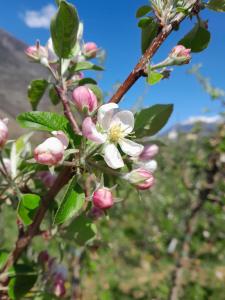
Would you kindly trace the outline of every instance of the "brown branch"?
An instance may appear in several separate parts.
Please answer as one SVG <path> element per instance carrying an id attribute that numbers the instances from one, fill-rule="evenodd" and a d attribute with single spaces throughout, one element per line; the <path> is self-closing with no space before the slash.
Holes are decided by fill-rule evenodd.
<path id="1" fill-rule="evenodd" d="M 178 257 L 176 267 L 172 275 L 172 283 L 169 295 L 167 300 L 176 300 L 181 299 L 181 294 L 183 286 L 183 275 L 184 271 L 187 267 L 189 259 L 190 251 L 190 246 L 193 235 L 195 230 L 195 226 L 197 219 L 198 215 L 202 209 L 214 187 L 215 179 L 216 175 L 219 171 L 217 165 L 217 156 L 212 155 L 209 160 L 209 166 L 206 172 L 206 185 L 199 190 L 198 196 L 199 200 L 197 201 L 191 209 L 190 213 L 186 220 L 185 225 L 184 235 L 185 239 L 183 241 L 180 252 L 180 256 Z"/>
<path id="2" fill-rule="evenodd" d="M 70 107 L 69 102 L 67 97 L 66 92 L 63 88 L 59 87 L 56 87 L 57 92 L 62 102 L 64 110 L 64 114 L 68 119 L 69 120 L 72 127 L 75 133 L 79 135 L 81 134 L 81 131 L 74 117 Z"/>
<path id="3" fill-rule="evenodd" d="M 146 67 L 150 60 L 157 51 L 162 44 L 174 29 L 185 19 L 186 15 L 182 14 L 184 13 L 179 13 L 173 21 L 173 23 L 168 25 L 164 26 L 160 31 L 149 47 L 141 58 L 140 60 L 133 70 L 128 76 L 126 80 L 123 83 L 118 89 L 109 101 L 109 103 L 111 102 L 118 103 L 120 102 L 122 98 L 126 93 L 140 77 L 144 76 Z M 199 0 L 190 0 L 189 7 L 194 7 L 196 3 L 197 4 Z"/>
<path id="4" fill-rule="evenodd" d="M 21 255 L 22 253 L 27 247 L 30 243 L 33 237 L 37 234 L 38 234 L 40 225 L 48 209 L 50 203 L 58 193 L 64 185 L 68 182 L 71 177 L 72 173 L 70 168 L 64 168 L 64 170 L 60 173 L 51 189 L 48 192 L 45 197 L 43 197 L 41 204 L 34 219 L 32 224 L 28 227 L 27 231 L 21 236 L 20 236 L 16 242 L 15 247 L 11 254 L 9 256 L 6 262 L 1 271 L 1 273 L 5 273 L 9 268 L 15 264 Z M 1 282 L 3 279 L 3 281 L 7 280 L 7 276 L 4 278 L 3 274 L 1 276 Z"/>

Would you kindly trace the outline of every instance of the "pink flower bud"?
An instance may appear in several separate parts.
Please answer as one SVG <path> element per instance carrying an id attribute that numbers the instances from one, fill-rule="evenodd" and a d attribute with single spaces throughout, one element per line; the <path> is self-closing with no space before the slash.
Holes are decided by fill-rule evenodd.
<path id="1" fill-rule="evenodd" d="M 39 44 L 32 46 L 28 47 L 25 51 L 26 55 L 29 55 L 27 56 L 34 60 L 39 61 L 44 58 L 47 58 L 48 57 L 48 53 L 45 47 L 41 46 Z"/>
<path id="2" fill-rule="evenodd" d="M 89 58 L 95 58 L 97 54 L 98 49 L 97 45 L 93 42 L 89 42 L 85 44 L 84 47 L 83 51 L 85 56 L 87 56 Z"/>
<path id="3" fill-rule="evenodd" d="M 190 62 L 191 58 L 191 49 L 188 49 L 186 48 L 182 45 L 176 45 L 172 50 L 169 56 L 169 57 L 174 59 L 176 60 L 176 64 L 180 65 L 183 64 L 188 64 Z"/>
<path id="4" fill-rule="evenodd" d="M 132 171 L 124 176 L 124 179 L 126 179 L 137 188 L 141 190 L 146 190 L 151 188 L 154 184 L 155 180 L 152 173 L 148 171 L 143 168 L 139 168 Z"/>
<path id="5" fill-rule="evenodd" d="M 147 161 L 151 160 L 154 156 L 158 154 L 159 150 L 159 147 L 155 144 L 151 144 L 153 145 L 148 145 L 144 146 L 144 148 L 141 154 L 140 153 L 139 159 L 143 161 Z"/>
<path id="6" fill-rule="evenodd" d="M 56 176 L 52 174 L 48 171 L 41 171 L 37 173 L 37 178 L 39 178 L 47 188 L 53 187 L 52 186 L 54 183 L 56 179 Z"/>
<path id="7" fill-rule="evenodd" d="M 97 98 L 94 93 L 90 89 L 85 86 L 81 86 L 79 87 L 78 87 L 74 90 L 72 95 L 73 99 L 73 101 L 79 111 L 84 111 L 82 110 L 87 109 L 89 113 L 94 111 L 97 107 L 98 104 L 97 99 Z"/>
<path id="8" fill-rule="evenodd" d="M 50 257 L 47 251 L 41 251 L 38 256 L 38 262 L 43 265 L 47 264 L 49 261 Z"/>
<path id="9" fill-rule="evenodd" d="M 56 165 L 63 159 L 64 151 L 64 146 L 61 141 L 57 138 L 56 137 L 53 137 L 46 139 L 43 143 L 36 147 L 34 151 L 34 157 L 35 159 L 38 163 L 50 166 Z"/>
<path id="10" fill-rule="evenodd" d="M 63 297 L 66 293 L 66 290 L 64 281 L 60 280 L 56 280 L 54 284 L 54 292 L 55 296 L 59 297 Z"/>
<path id="11" fill-rule="evenodd" d="M 110 190 L 110 189 L 104 187 L 96 190 L 93 195 L 93 200 L 94 206 L 98 208 L 103 210 L 108 209 L 113 206 L 114 202 L 112 193 Z"/>
<path id="12" fill-rule="evenodd" d="M 89 217 L 94 219 L 96 220 L 103 216 L 104 215 L 104 211 L 101 209 L 95 206 L 93 207 L 92 207 L 91 211 L 90 209 Z"/>
<path id="13" fill-rule="evenodd" d="M 2 119 L 4 120 L 0 120 L 0 149 L 3 148 L 8 138 L 8 126 L 7 128 L 8 119 Z"/>

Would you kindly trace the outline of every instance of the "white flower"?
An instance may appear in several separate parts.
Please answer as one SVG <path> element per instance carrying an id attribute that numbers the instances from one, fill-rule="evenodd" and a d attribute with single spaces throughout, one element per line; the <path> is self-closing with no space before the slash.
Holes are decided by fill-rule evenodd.
<path id="1" fill-rule="evenodd" d="M 101 106 L 98 110 L 97 118 L 97 122 L 96 126 L 90 117 L 86 118 L 83 123 L 82 128 L 83 135 L 92 141 L 98 144 L 104 144 L 103 151 L 104 159 L 108 166 L 114 169 L 120 168 L 124 166 L 124 162 L 123 161 L 120 153 L 117 147 L 118 143 L 124 153 L 130 156 L 138 156 L 143 150 L 143 146 L 132 141 L 126 138 L 134 129 L 134 116 L 132 112 L 126 110 L 122 111 L 118 111 L 118 105 L 114 103 L 110 103 Z"/>

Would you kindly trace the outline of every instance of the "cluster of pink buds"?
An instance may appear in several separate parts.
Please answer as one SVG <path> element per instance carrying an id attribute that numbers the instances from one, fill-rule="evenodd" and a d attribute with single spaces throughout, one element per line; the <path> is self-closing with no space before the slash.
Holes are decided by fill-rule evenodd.
<path id="1" fill-rule="evenodd" d="M 88 111 L 86 112 L 91 113 L 97 109 L 98 103 L 96 95 L 92 92 L 92 90 L 85 86 L 80 86 L 73 90 L 72 97 L 73 101 L 76 106 L 78 110 L 78 111 L 83 112 Z"/>
<path id="2" fill-rule="evenodd" d="M 83 54 L 88 58 L 95 58 L 97 54 L 98 50 L 98 49 L 97 45 L 93 42 L 90 42 L 86 43 L 83 47 Z"/>
<path id="3" fill-rule="evenodd" d="M 8 126 L 7 128 L 8 119 L 5 119 L 1 120 L 0 118 L 0 149 L 2 149 L 6 143 L 8 138 Z"/>
<path id="4" fill-rule="evenodd" d="M 170 58 L 174 60 L 174 64 L 180 65 L 184 64 L 188 64 L 190 62 L 191 58 L 191 49 L 188 49 L 186 48 L 182 45 L 176 45 L 172 50 L 169 56 Z"/>
<path id="5" fill-rule="evenodd" d="M 69 143 L 68 139 L 65 134 L 61 131 L 56 131 L 51 133 L 56 136 L 55 137 L 51 137 L 47 139 L 41 144 L 35 148 L 34 153 L 34 157 L 37 162 L 44 165 L 53 166 L 57 165 L 62 161 L 64 154 L 65 149 L 68 147 L 68 143 Z"/>
<path id="6" fill-rule="evenodd" d="M 49 286 L 46 287 L 57 297 L 61 297 L 65 296 L 66 292 L 65 284 L 66 276 L 66 271 L 63 266 L 57 264 L 55 258 L 51 257 L 48 253 L 47 251 L 41 251 L 38 257 L 38 261 L 42 267 L 44 271 L 44 275 L 49 283 Z"/>

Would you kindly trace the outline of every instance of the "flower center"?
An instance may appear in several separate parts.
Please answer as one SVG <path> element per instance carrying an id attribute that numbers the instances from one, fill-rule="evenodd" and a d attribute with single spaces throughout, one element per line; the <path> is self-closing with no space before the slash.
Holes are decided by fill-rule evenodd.
<path id="1" fill-rule="evenodd" d="M 110 142 L 115 143 L 117 143 L 123 136 L 123 132 L 120 125 L 115 125 L 111 127 L 109 131 L 109 138 Z"/>

